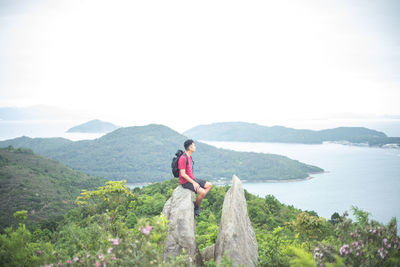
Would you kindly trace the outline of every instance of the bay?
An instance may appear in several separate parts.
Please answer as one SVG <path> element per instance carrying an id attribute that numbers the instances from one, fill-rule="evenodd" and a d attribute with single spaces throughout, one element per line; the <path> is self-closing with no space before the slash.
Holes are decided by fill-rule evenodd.
<path id="1" fill-rule="evenodd" d="M 269 194 L 274 196 L 283 203 L 305 210 L 314 210 L 321 216 L 329 219 L 334 212 L 341 214 L 345 211 L 349 212 L 351 218 L 353 218 L 351 210 L 352 204 L 370 213 L 370 218 L 386 224 L 393 217 L 400 218 L 400 150 L 379 148 L 351 146 L 331 143 L 326 143 L 315 145 L 276 143 L 223 142 L 201 141 L 213 146 L 240 151 L 280 154 L 305 163 L 315 165 L 324 169 L 325 173 L 311 175 L 312 179 L 292 182 L 284 182 L 244 183 L 244 188 L 251 193 L 263 197 Z M 400 224 L 398 220 L 398 229 Z"/>

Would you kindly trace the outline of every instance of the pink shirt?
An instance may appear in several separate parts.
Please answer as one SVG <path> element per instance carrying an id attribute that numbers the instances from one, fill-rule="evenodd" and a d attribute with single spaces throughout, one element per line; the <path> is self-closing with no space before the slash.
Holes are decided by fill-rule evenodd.
<path id="1" fill-rule="evenodd" d="M 189 162 L 186 166 L 186 159 L 185 155 L 182 155 L 179 160 L 178 163 L 178 170 L 185 169 L 186 174 L 190 177 L 190 178 L 195 179 L 194 174 L 193 176 L 192 162 L 192 158 L 190 157 L 186 154 L 186 155 L 189 159 Z M 188 181 L 184 178 L 182 177 L 180 171 L 179 173 L 180 183 L 183 184 L 187 183 Z"/>

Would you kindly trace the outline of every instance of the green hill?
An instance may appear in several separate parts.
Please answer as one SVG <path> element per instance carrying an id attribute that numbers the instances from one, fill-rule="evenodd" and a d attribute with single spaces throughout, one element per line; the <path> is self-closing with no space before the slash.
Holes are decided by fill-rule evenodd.
<path id="1" fill-rule="evenodd" d="M 91 176 L 77 171 L 63 165 L 53 160 L 35 154 L 29 149 L 16 149 L 10 147 L 0 149 L 0 228 L 16 223 L 12 215 L 15 211 L 22 210 L 27 210 L 29 214 L 28 218 L 30 222 L 37 222 L 49 219 L 53 219 L 58 216 L 62 216 L 65 212 L 73 207 L 73 202 L 80 193 L 81 189 L 93 189 L 105 183 L 105 179 Z"/>
<path id="2" fill-rule="evenodd" d="M 370 145 L 381 145 L 396 142 L 400 143 L 400 138 L 388 138 L 385 133 L 361 127 L 342 127 L 317 131 L 311 130 L 289 128 L 281 126 L 275 126 L 271 127 L 258 125 L 253 123 L 235 122 L 226 122 L 197 126 L 185 132 L 184 135 L 200 140 L 217 141 L 231 141 L 254 142 L 274 142 L 293 143 L 316 144 L 320 144 L 325 141 L 345 141 L 353 143 L 367 143 Z"/>
<path id="3" fill-rule="evenodd" d="M 120 127 L 111 123 L 98 120 L 91 120 L 91 121 L 84 123 L 74 127 L 70 128 L 67 132 L 72 132 L 91 133 L 107 133 L 115 130 Z"/>
<path id="4" fill-rule="evenodd" d="M 66 213 L 63 220 L 55 222 L 57 227 L 50 228 L 46 225 L 35 225 L 25 224 L 23 218 L 26 211 L 20 211 L 18 216 L 22 222 L 17 227 L 5 229 L 4 234 L 0 234 L 0 266 L 144 266 L 193 266 L 193 259 L 184 253 L 165 261 L 164 254 L 169 225 L 165 217 L 160 214 L 167 200 L 179 184 L 176 178 L 144 187 L 131 190 L 122 182 L 110 182 L 96 190 L 83 192 L 85 199 L 80 199 L 77 206 Z M 321 217 L 314 211 L 303 211 L 291 205 L 283 204 L 271 194 L 261 198 L 251 194 L 244 190 L 249 219 L 256 235 L 258 260 L 255 266 L 400 266 L 400 239 L 397 232 L 396 216 L 386 224 L 369 219 L 370 214 L 352 205 L 353 221 L 346 210 L 341 216 L 337 211 L 333 213 L 330 219 Z M 195 246 L 204 253 L 217 241 L 220 230 L 223 205 L 229 185 L 213 187 L 201 204 L 201 215 L 194 221 L 196 229 Z M 236 265 L 228 255 L 219 264 L 202 256 L 203 264 L 196 265 L 228 267 Z M 242 231 L 232 238 L 241 239 Z"/>
<path id="5" fill-rule="evenodd" d="M 71 142 L 66 143 L 63 139 L 50 139 L 48 144 L 45 138 L 36 138 L 32 139 L 25 137 L 0 142 L 0 147 L 6 147 L 10 145 L 17 147 L 23 146 L 32 149 L 37 153 L 49 157 L 80 171 L 97 176 L 101 176 L 111 180 L 118 180 L 125 179 L 129 182 L 148 182 L 161 181 L 172 178 L 170 163 L 177 149 L 183 149 L 183 143 L 188 138 L 165 126 L 152 124 L 153 125 L 120 128 L 97 139 Z M 217 148 L 197 141 L 197 151 L 193 156 L 194 162 L 194 172 L 196 177 L 211 180 L 230 179 L 234 173 L 245 180 L 296 179 L 306 178 L 309 174 L 324 171 L 320 168 L 309 165 L 278 155 L 258 153 L 240 152 Z"/>

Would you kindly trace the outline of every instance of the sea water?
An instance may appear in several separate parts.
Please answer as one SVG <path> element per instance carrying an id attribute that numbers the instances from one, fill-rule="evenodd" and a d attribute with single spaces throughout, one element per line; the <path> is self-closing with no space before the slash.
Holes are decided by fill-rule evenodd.
<path id="1" fill-rule="evenodd" d="M 312 179 L 294 182 L 258 183 L 244 183 L 244 188 L 253 194 L 263 197 L 269 194 L 274 196 L 281 202 L 303 210 L 314 210 L 321 216 L 329 219 L 334 212 L 341 214 L 346 211 L 352 214 L 351 209 L 352 205 L 370 213 L 370 218 L 386 224 L 393 217 L 397 217 L 399 229 L 400 211 L 400 149 L 390 149 L 352 146 L 330 143 L 326 143 L 314 145 L 278 143 L 221 142 L 204 142 L 217 147 L 243 151 L 280 154 L 307 164 L 315 165 L 324 169 L 326 173 L 318 174 L 311 174 Z"/>
<path id="2" fill-rule="evenodd" d="M 84 140 L 89 140 L 98 138 L 104 135 L 104 133 L 82 133 L 76 132 L 68 133 L 67 130 L 84 122 L 81 121 L 71 120 L 0 120 L 0 141 L 4 140 L 11 139 L 23 136 L 27 136 L 32 138 L 41 137 L 39 138 L 58 137 L 62 137 L 73 141 Z"/>

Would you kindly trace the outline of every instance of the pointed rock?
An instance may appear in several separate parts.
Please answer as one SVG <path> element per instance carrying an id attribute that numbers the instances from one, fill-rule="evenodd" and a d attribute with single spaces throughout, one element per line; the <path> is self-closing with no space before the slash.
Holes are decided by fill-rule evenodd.
<path id="1" fill-rule="evenodd" d="M 225 196 L 219 230 L 219 232 L 215 246 L 215 251 L 214 253 L 216 262 L 220 263 L 225 253 L 228 255 L 235 265 L 256 266 L 258 259 L 258 247 L 255 234 L 248 216 L 246 201 L 241 181 L 234 174 L 232 181 L 232 186 L 228 191 Z"/>
<path id="2" fill-rule="evenodd" d="M 166 260 L 169 256 L 174 259 L 181 254 L 184 249 L 193 262 L 192 264 L 201 265 L 201 257 L 195 239 L 195 230 L 194 207 L 193 200 L 194 202 L 194 192 L 183 188 L 182 186 L 178 186 L 174 191 L 171 197 L 165 204 L 162 212 L 169 221 L 168 235 L 166 239 L 164 254 Z"/>

